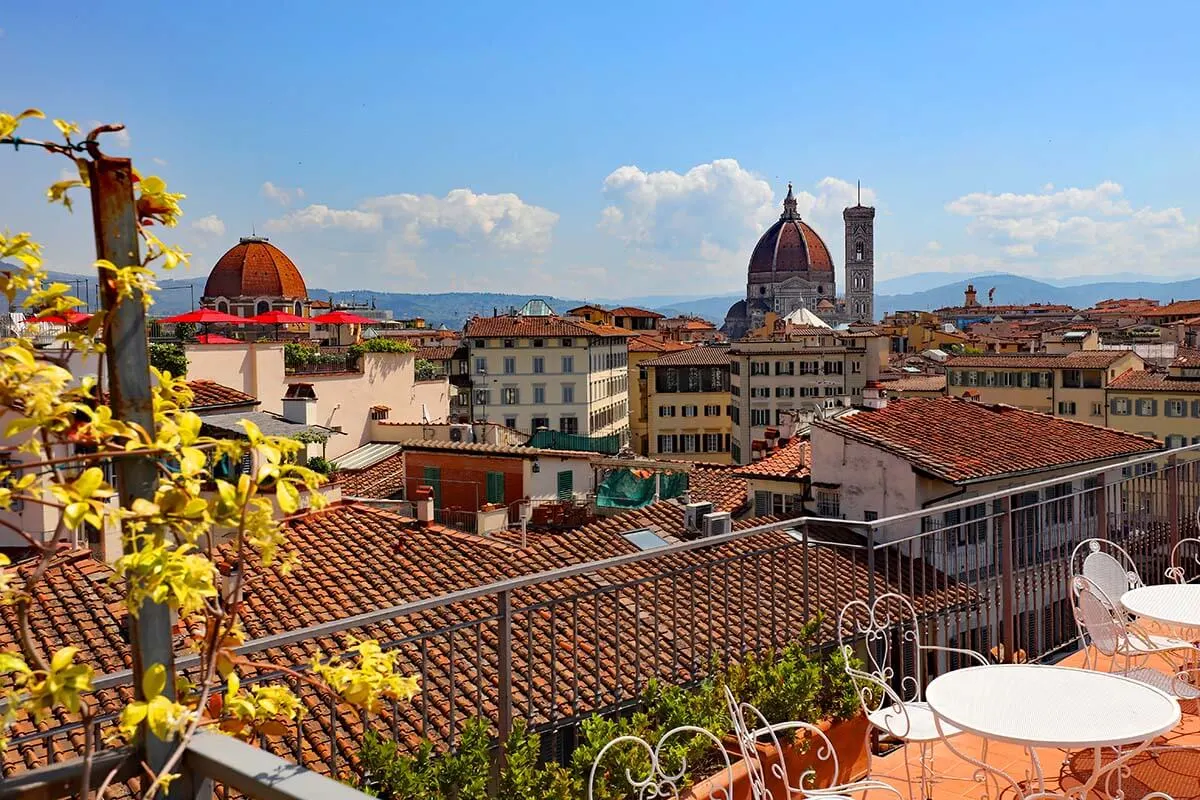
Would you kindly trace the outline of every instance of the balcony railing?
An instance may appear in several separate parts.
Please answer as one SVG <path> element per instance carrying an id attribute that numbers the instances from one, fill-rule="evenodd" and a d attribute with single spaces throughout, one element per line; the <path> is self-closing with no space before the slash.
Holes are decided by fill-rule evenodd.
<path id="1" fill-rule="evenodd" d="M 333 653 L 346 633 L 380 639 L 420 680 L 420 691 L 411 703 L 395 703 L 377 716 L 376 729 L 402 740 L 432 739 L 438 747 L 452 746 L 469 717 L 485 718 L 494 736 L 503 739 L 519 716 L 544 735 L 570 734 L 585 716 L 633 707 L 651 679 L 685 684 L 705 678 L 713 665 L 791 643 L 814 616 L 822 615 L 817 647 L 836 642 L 836 612 L 847 602 L 898 590 L 914 599 L 927 640 L 987 652 L 1001 645 L 1031 661 L 1052 660 L 1078 646 L 1066 588 L 1071 552 L 1084 538 L 1107 538 L 1128 549 L 1146 581 L 1161 580 L 1174 541 L 1196 535 L 1200 445 L 1033 483 L 870 522 L 812 518 L 797 519 L 570 566 L 402 604 L 248 642 L 239 651 L 303 670 L 311 652 Z M 355 743 L 363 725 L 350 709 L 327 702 L 289 733 L 266 745 L 277 754 L 324 774 L 339 776 L 355 768 Z M 76 724 L 14 737 L 10 747 L 31 748 L 50 761 L 79 730 Z M 98 690 L 129 683 L 128 671 L 100 677 Z M 953 664 L 932 662 L 925 667 L 929 680 Z M 188 655 L 176 660 L 180 670 L 195 670 L 196 658 Z"/>

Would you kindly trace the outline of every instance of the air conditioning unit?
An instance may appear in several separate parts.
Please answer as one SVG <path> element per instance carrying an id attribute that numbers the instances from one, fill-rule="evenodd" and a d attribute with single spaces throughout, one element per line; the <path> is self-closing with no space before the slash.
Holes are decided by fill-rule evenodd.
<path id="1" fill-rule="evenodd" d="M 702 522 L 704 516 L 713 512 L 714 508 L 712 503 L 706 502 L 688 503 L 684 508 L 684 518 L 685 528 L 690 531 L 700 531 Z"/>
<path id="2" fill-rule="evenodd" d="M 729 512 L 708 513 L 702 517 L 701 530 L 702 539 L 727 534 L 732 531 L 732 518 Z"/>
<path id="3" fill-rule="evenodd" d="M 450 426 L 449 433 L 450 441 L 455 442 L 469 442 L 471 439 L 471 424 L 455 424 Z"/>

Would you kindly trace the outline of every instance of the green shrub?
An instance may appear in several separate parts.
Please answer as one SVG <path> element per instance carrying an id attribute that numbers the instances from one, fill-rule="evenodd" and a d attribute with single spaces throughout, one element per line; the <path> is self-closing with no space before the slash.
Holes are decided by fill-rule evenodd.
<path id="1" fill-rule="evenodd" d="M 308 459 L 307 467 L 312 470 L 326 476 L 332 474 L 335 470 L 334 464 L 322 456 L 313 456 Z"/>
<path id="2" fill-rule="evenodd" d="M 382 337 L 377 337 L 350 346 L 349 353 L 356 358 L 360 358 L 363 353 L 406 353 L 414 350 L 410 344 L 401 340 Z"/>
<path id="3" fill-rule="evenodd" d="M 151 366 L 163 372 L 167 372 L 176 377 L 185 377 L 188 369 L 188 361 L 185 350 L 180 344 L 172 343 L 149 343 L 149 356 Z"/>
<path id="4" fill-rule="evenodd" d="M 439 375 L 439 371 L 437 366 L 434 362 L 424 359 L 417 358 L 414 363 L 415 380 L 420 381 L 424 381 L 436 379 Z"/>

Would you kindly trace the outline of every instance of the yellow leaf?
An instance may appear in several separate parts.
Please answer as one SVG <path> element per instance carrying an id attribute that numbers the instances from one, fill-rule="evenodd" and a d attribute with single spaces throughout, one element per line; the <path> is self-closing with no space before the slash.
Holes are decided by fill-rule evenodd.
<path id="1" fill-rule="evenodd" d="M 81 130 L 77 124 L 60 119 L 54 119 L 53 123 L 64 136 L 65 137 L 73 133 L 77 133 Z"/>
<path id="2" fill-rule="evenodd" d="M 165 666 L 161 664 L 154 664 L 145 673 L 143 677 L 143 694 L 147 700 L 152 700 L 160 695 L 165 687 L 166 683 L 166 673 Z"/>
<path id="3" fill-rule="evenodd" d="M 281 511 L 285 514 L 295 514 L 299 507 L 300 498 L 299 493 L 295 486 L 288 480 L 278 482 L 276 489 L 276 498 Z"/>
<path id="4" fill-rule="evenodd" d="M 7 674 L 11 673 L 26 674 L 30 673 L 30 669 L 19 655 L 5 652 L 0 654 L 0 674 Z"/>
<path id="5" fill-rule="evenodd" d="M 58 672 L 67 668 L 72 662 L 79 649 L 75 647 L 68 647 L 60 649 L 56 652 L 52 659 L 50 667 L 52 672 Z"/>
<path id="6" fill-rule="evenodd" d="M 80 497 L 85 498 L 91 498 L 104 482 L 104 475 L 102 470 L 98 467 L 92 467 L 85 470 L 74 482 L 73 487 Z"/>
<path id="7" fill-rule="evenodd" d="M 78 527 L 84 520 L 90 511 L 90 506 L 85 502 L 74 502 L 67 505 L 63 512 L 63 520 L 67 527 L 72 529 Z"/>

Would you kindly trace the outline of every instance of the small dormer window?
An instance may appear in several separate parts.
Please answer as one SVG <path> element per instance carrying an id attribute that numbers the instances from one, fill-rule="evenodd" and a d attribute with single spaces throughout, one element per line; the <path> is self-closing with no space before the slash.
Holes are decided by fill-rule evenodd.
<path id="1" fill-rule="evenodd" d="M 382 421 L 388 419 L 390 411 L 389 407 L 381 405 L 377 405 L 370 408 L 370 419 L 374 421 Z"/>

